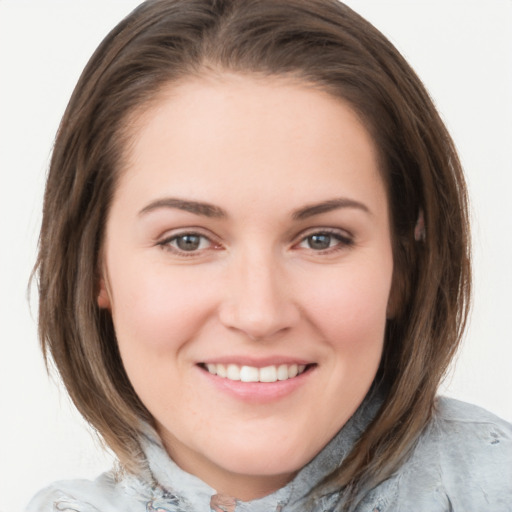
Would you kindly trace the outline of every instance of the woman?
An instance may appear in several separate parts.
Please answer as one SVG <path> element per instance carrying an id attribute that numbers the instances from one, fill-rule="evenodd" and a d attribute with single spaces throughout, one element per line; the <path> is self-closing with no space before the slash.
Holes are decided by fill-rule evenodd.
<path id="1" fill-rule="evenodd" d="M 38 268 L 40 289 L 40 333 L 44 349 L 54 359 L 74 403 L 118 456 L 123 471 L 104 475 L 98 481 L 61 483 L 38 494 L 28 509 L 115 510 L 227 510 L 484 510 L 507 510 L 511 492 L 511 427 L 488 413 L 458 402 L 435 399 L 437 387 L 456 349 L 465 324 L 470 289 L 469 238 L 464 179 L 453 144 L 420 81 L 390 43 L 368 23 L 335 1 L 157 1 L 145 2 L 109 34 L 90 61 L 78 83 L 59 130 L 47 184 Z"/>

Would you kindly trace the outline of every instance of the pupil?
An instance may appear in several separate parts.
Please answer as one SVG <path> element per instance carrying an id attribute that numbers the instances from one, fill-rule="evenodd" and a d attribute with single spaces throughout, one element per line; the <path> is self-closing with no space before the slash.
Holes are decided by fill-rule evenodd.
<path id="1" fill-rule="evenodd" d="M 310 248 L 320 250 L 326 249 L 330 247 L 331 236 L 327 234 L 316 234 L 309 237 L 308 241 Z"/>
<path id="2" fill-rule="evenodd" d="M 182 235 L 177 240 L 177 245 L 181 250 L 188 251 L 192 251 L 198 249 L 200 242 L 200 237 L 197 235 Z"/>

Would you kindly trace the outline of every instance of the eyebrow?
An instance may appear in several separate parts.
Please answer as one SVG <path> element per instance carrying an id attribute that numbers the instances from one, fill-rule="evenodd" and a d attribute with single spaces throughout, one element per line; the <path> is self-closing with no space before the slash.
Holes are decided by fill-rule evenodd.
<path id="1" fill-rule="evenodd" d="M 314 204 L 308 205 L 294 211 L 291 217 L 295 220 L 303 220 L 313 216 L 317 215 L 341 208 L 353 208 L 361 210 L 371 215 L 371 213 L 368 207 L 364 204 L 355 200 L 347 198 L 336 198 Z"/>
<path id="2" fill-rule="evenodd" d="M 140 211 L 138 215 L 143 215 L 161 208 L 169 208 L 183 210 L 197 215 L 214 218 L 226 218 L 227 214 L 225 210 L 215 205 L 209 203 L 175 198 L 163 198 L 151 202 Z M 305 206 L 296 210 L 292 214 L 292 220 L 303 220 L 307 218 L 341 208 L 355 208 L 371 214 L 367 206 L 358 201 L 347 198 L 336 198 Z"/>
<path id="3" fill-rule="evenodd" d="M 171 208 L 186 211 L 197 215 L 216 218 L 223 218 L 227 217 L 227 213 L 222 208 L 208 203 L 176 198 L 163 198 L 152 202 L 142 209 L 138 214 L 141 215 L 148 213 L 161 208 Z"/>

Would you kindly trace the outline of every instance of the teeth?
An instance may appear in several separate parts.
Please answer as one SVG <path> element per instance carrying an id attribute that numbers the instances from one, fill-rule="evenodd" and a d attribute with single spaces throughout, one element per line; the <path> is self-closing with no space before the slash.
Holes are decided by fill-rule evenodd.
<path id="1" fill-rule="evenodd" d="M 281 381 L 283 380 L 287 380 L 288 378 L 288 369 L 287 365 L 280 365 L 277 369 L 277 379 Z"/>
<path id="2" fill-rule="evenodd" d="M 277 371 L 275 366 L 269 366 L 267 367 L 261 368 L 259 371 L 259 381 L 262 382 L 273 382 L 277 381 Z"/>
<path id="3" fill-rule="evenodd" d="M 240 369 L 237 365 L 231 364 L 230 363 L 227 367 L 226 376 L 229 380 L 240 380 Z"/>
<path id="4" fill-rule="evenodd" d="M 227 377 L 227 373 L 226 368 L 224 365 L 220 364 L 216 365 L 211 365 L 217 367 L 215 373 L 220 377 L 226 378 Z M 213 371 L 212 373 L 214 373 Z"/>
<path id="5" fill-rule="evenodd" d="M 213 374 L 217 374 L 217 367 L 220 365 L 208 364 L 206 366 L 209 373 Z"/>
<path id="6" fill-rule="evenodd" d="M 205 366 L 208 372 L 214 375 L 234 381 L 251 382 L 264 382 L 268 383 L 287 380 L 295 377 L 305 371 L 306 365 L 300 365 L 294 364 L 288 365 L 284 364 L 277 366 L 270 366 L 259 368 L 248 366 L 241 366 L 234 364 L 222 365 L 224 364 L 206 364 Z"/>
<path id="7" fill-rule="evenodd" d="M 258 382 L 260 378 L 259 370 L 257 368 L 253 367 L 246 366 L 242 366 L 240 370 L 240 380 L 243 382 Z"/>

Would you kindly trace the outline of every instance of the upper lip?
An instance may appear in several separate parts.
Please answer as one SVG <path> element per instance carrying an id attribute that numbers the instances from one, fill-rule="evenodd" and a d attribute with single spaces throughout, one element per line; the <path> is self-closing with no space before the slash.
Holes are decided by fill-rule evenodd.
<path id="1" fill-rule="evenodd" d="M 226 365 L 233 364 L 240 366 L 248 366 L 258 368 L 262 368 L 270 366 L 277 366 L 285 364 L 288 365 L 308 365 L 313 364 L 313 361 L 295 357 L 283 356 L 270 356 L 262 358 L 258 358 L 246 356 L 241 356 L 229 355 L 231 356 L 219 357 L 214 357 L 203 360 L 198 364 L 222 364 Z"/>

